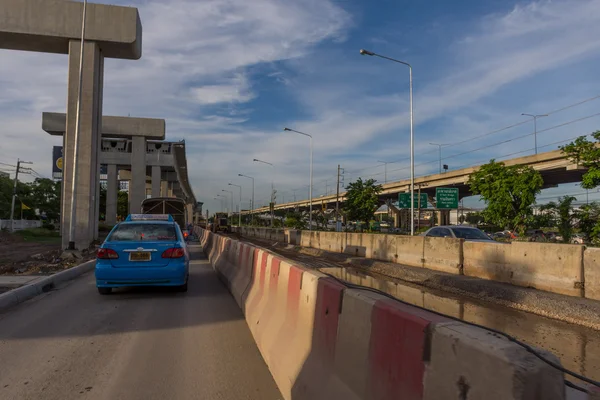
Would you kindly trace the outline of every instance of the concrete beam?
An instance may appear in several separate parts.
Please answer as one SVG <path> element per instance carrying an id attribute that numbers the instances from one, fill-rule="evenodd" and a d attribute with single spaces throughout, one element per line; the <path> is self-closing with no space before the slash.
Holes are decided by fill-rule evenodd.
<path id="1" fill-rule="evenodd" d="M 83 3 L 63 0 L 3 0 L 0 9 L 0 48 L 6 49 L 64 54 L 69 54 L 69 41 L 80 40 Z M 142 54 L 142 27 L 137 8 L 88 3 L 87 8 L 85 40 L 97 43 L 103 57 L 123 59 L 139 59 Z"/>
<path id="2" fill-rule="evenodd" d="M 102 116 L 102 136 L 116 138 L 121 138 L 144 137 L 150 140 L 165 140 L 166 124 L 165 119 L 123 117 L 115 116 Z M 66 130 L 66 114 L 60 113 L 43 112 L 42 117 L 42 129 L 51 135 L 62 136 Z"/>

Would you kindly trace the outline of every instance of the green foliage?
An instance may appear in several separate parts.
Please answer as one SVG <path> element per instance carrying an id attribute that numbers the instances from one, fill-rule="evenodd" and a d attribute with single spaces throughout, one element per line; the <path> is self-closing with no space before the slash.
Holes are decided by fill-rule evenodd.
<path id="1" fill-rule="evenodd" d="M 121 219 L 125 219 L 128 215 L 129 214 L 128 193 L 124 191 L 119 191 L 118 193 L 117 208 L 117 214 Z"/>
<path id="2" fill-rule="evenodd" d="M 470 176 L 468 183 L 473 194 L 480 195 L 487 205 L 486 209 L 483 213 L 486 222 L 512 229 L 522 234 L 531 221 L 533 213 L 532 206 L 535 202 L 536 195 L 540 193 L 543 184 L 543 180 L 539 172 L 530 167 L 522 165 L 508 166 L 501 162 L 491 160 L 489 164 L 484 165 Z"/>
<path id="3" fill-rule="evenodd" d="M 17 187 L 17 199 L 15 203 L 15 218 L 20 218 L 22 203 L 31 209 L 22 209 L 24 219 L 37 219 L 36 210 L 42 215 L 46 215 L 48 220 L 59 220 L 60 210 L 61 183 L 49 179 L 39 178 L 30 183 L 18 182 Z M 0 219 L 6 219 L 10 218 L 10 212 L 14 181 L 6 177 L 0 177 Z"/>
<path id="4" fill-rule="evenodd" d="M 572 204 L 576 199 L 574 196 L 566 196 L 559 198 L 558 203 L 551 202 L 540 207 L 542 212 L 546 212 L 552 216 L 553 220 L 557 222 L 559 232 L 562 237 L 564 243 L 570 243 L 573 233 L 574 226 L 577 216 L 573 211 Z"/>
<path id="5" fill-rule="evenodd" d="M 363 222 L 368 225 L 368 222 L 373 219 L 375 212 L 379 206 L 378 194 L 382 191 L 382 186 L 376 184 L 376 180 L 370 179 L 363 181 L 360 177 L 358 180 L 349 184 L 347 188 L 346 199 L 344 207 L 347 217 L 351 221 L 358 221 Z"/>
<path id="6" fill-rule="evenodd" d="M 474 225 L 478 225 L 484 222 L 484 217 L 482 213 L 480 212 L 472 212 L 474 213 L 469 213 L 465 215 L 465 221 L 469 224 Z"/>
<path id="7" fill-rule="evenodd" d="M 306 229 L 307 224 L 306 223 L 303 217 L 302 213 L 293 211 L 291 211 L 286 214 L 284 223 L 285 227 L 291 228 L 293 229 L 302 230 Z"/>
<path id="8" fill-rule="evenodd" d="M 546 228 L 551 227 L 555 227 L 557 224 L 557 222 L 554 214 L 546 212 L 539 214 L 533 216 L 530 223 L 528 225 L 529 228 L 536 229 Z"/>
<path id="9" fill-rule="evenodd" d="M 584 136 L 579 137 L 574 141 L 564 146 L 559 147 L 563 153 L 567 155 L 569 159 L 581 166 L 586 168 L 589 170 L 582 176 L 582 187 L 586 189 L 592 189 L 600 186 L 600 147 L 596 146 L 600 143 L 600 131 L 596 131 L 590 135 L 595 139 L 595 142 L 590 141 Z"/>
<path id="10" fill-rule="evenodd" d="M 581 232 L 585 235 L 587 239 L 593 242 L 600 237 L 600 203 L 594 202 L 593 203 L 582 205 L 576 213 L 578 222 L 578 226 Z"/>

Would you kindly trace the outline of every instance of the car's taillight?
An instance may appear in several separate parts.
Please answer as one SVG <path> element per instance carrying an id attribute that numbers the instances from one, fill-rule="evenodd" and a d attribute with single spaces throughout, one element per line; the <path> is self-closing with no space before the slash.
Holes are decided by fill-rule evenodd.
<path id="1" fill-rule="evenodd" d="M 183 248 L 169 248 L 162 253 L 162 258 L 179 258 L 184 257 L 185 253 Z"/>
<path id="2" fill-rule="evenodd" d="M 97 258 L 100 259 L 118 259 L 119 257 L 117 252 L 111 249 L 104 248 L 100 248 L 97 252 Z"/>
<path id="3" fill-rule="evenodd" d="M 187 238 L 189 234 L 187 233 L 189 232 L 184 232 L 184 237 Z"/>

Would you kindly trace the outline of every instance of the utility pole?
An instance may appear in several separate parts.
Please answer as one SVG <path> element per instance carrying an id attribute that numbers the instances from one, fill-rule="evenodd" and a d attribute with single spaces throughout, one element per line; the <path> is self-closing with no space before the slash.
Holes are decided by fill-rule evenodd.
<path id="1" fill-rule="evenodd" d="M 338 163 L 337 172 L 337 176 L 336 197 L 336 230 L 337 232 L 341 231 L 339 224 L 339 197 L 340 177 L 340 166 Z"/>
<path id="2" fill-rule="evenodd" d="M 13 194 L 11 203 L 10 224 L 10 230 L 12 234 L 14 231 L 14 210 L 17 194 L 18 176 L 21 169 L 21 163 L 22 164 L 32 164 L 32 162 L 28 162 L 22 161 L 18 159 L 13 189 Z M 31 170 L 28 168 L 22 168 L 24 170 Z"/>

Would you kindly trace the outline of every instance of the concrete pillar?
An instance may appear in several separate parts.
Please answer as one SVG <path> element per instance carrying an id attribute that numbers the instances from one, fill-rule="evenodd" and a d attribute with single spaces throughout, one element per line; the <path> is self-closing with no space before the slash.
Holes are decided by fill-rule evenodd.
<path id="1" fill-rule="evenodd" d="M 68 248 L 71 222 L 72 169 L 75 162 L 77 166 L 76 199 L 75 233 L 74 238 L 75 246 L 77 250 L 87 249 L 97 234 L 97 223 L 99 216 L 99 165 L 98 152 L 100 144 L 104 58 L 97 44 L 93 42 L 86 42 L 84 48 L 84 57 L 80 117 L 79 143 L 77 160 L 74 160 L 74 150 L 77 102 L 79 87 L 79 73 L 80 41 L 69 41 L 69 60 L 66 133 L 63 138 L 64 159 L 63 176 L 61 222 L 62 228 L 62 248 Z"/>
<path id="2" fill-rule="evenodd" d="M 159 166 L 152 166 L 152 176 L 151 178 L 152 192 L 151 196 L 154 198 L 156 197 L 160 197 L 161 193 L 161 167 Z"/>
<path id="3" fill-rule="evenodd" d="M 118 194 L 119 190 L 118 171 L 117 165 L 109 164 L 107 167 L 107 188 L 106 211 L 106 222 L 108 225 L 112 225 L 116 224 L 117 218 L 117 214 Z"/>
<path id="4" fill-rule="evenodd" d="M 143 137 L 132 137 L 131 170 L 131 180 L 129 190 L 129 212 L 133 214 L 141 212 L 141 204 L 144 199 L 145 201 L 146 185 L 146 139 Z"/>
<path id="5" fill-rule="evenodd" d="M 168 181 L 161 181 L 160 184 L 160 197 L 168 197 L 169 185 Z"/>

